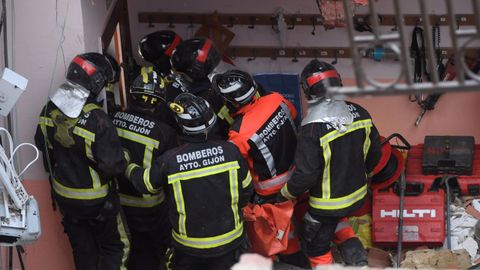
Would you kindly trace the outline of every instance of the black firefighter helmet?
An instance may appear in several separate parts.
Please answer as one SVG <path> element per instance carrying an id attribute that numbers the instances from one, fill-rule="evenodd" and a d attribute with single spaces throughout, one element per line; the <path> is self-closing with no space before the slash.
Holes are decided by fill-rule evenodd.
<path id="1" fill-rule="evenodd" d="M 180 44 L 182 40 L 180 36 L 174 32 L 169 30 L 161 30 L 149 34 L 142 38 L 138 45 L 138 50 L 140 55 L 144 60 L 149 62 L 153 64 L 158 70 L 166 75 L 170 73 L 171 66 L 170 59 L 176 47 Z"/>
<path id="2" fill-rule="evenodd" d="M 177 46 L 173 53 L 171 60 L 172 67 L 175 72 L 186 74 L 191 81 L 199 81 L 204 79 L 208 79 L 208 76 L 221 60 L 221 55 L 219 51 L 210 39 L 206 38 L 195 38 L 184 41 Z"/>
<path id="3" fill-rule="evenodd" d="M 178 124 L 182 129 L 185 134 L 193 135 L 194 134 L 205 134 L 216 124 L 216 115 L 208 102 L 202 98 L 189 93 L 182 93 L 175 98 L 174 102 L 170 104 L 170 108 L 175 112 L 175 117 Z"/>
<path id="4" fill-rule="evenodd" d="M 72 60 L 68 68 L 66 79 L 72 83 L 83 87 L 96 97 L 104 87 L 107 82 L 113 77 L 113 69 L 111 64 L 105 56 L 99 53 L 93 52 L 80 54 Z"/>
<path id="5" fill-rule="evenodd" d="M 165 101 L 165 96 L 167 87 L 167 83 L 166 79 L 154 71 L 153 67 L 141 67 L 141 74 L 135 79 L 130 87 L 130 92 L 132 100 L 132 105 L 142 109 L 148 109 L 146 110 L 156 109 L 159 103 Z"/>
<path id="6" fill-rule="evenodd" d="M 320 99 L 324 97 L 326 93 L 327 87 L 332 86 L 342 86 L 342 82 L 340 76 L 336 70 L 334 66 L 326 62 L 321 61 L 314 59 L 307 64 L 302 71 L 301 76 L 301 84 L 304 92 L 307 99 L 311 100 Z"/>

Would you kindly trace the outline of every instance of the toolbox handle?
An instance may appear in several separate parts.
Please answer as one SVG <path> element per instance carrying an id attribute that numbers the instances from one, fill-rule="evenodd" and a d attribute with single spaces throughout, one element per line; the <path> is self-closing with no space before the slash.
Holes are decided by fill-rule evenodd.
<path id="1" fill-rule="evenodd" d="M 394 147 L 398 149 L 406 150 L 410 150 L 411 149 L 411 145 L 410 144 L 401 134 L 397 133 L 394 133 L 392 134 L 386 138 L 385 139 L 382 143 L 382 145 L 388 142 L 392 139 L 394 138 L 398 138 L 404 145 L 405 146 L 396 145 L 392 145 L 392 147 Z"/>
<path id="2" fill-rule="evenodd" d="M 406 182 L 405 185 L 404 195 L 407 196 L 417 196 L 423 193 L 424 191 L 424 184 L 420 182 Z M 393 192 L 396 193 L 399 197 L 400 193 L 400 188 L 398 182 L 394 184 L 393 188 Z"/>

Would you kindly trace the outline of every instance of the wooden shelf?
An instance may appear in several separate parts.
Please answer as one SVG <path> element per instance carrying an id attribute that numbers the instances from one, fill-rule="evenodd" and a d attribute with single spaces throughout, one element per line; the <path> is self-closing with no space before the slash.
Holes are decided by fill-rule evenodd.
<path id="1" fill-rule="evenodd" d="M 177 24 L 188 24 L 195 25 L 204 24 L 208 16 L 213 14 L 187 13 L 174 13 L 152 12 L 138 12 L 138 21 L 141 23 L 155 24 L 154 23 L 168 24 L 172 28 Z M 258 25 L 273 25 L 275 21 L 272 14 L 218 14 L 219 21 L 223 25 L 230 27 L 237 25 L 248 25 L 249 28 L 253 28 Z M 318 14 L 285 14 L 284 16 L 290 30 L 298 25 L 322 25 L 322 17 Z M 475 25 L 475 14 L 456 14 L 458 25 Z M 445 14 L 439 14 L 437 15 L 429 15 L 431 25 L 449 25 L 449 17 Z M 393 26 L 397 24 L 394 14 L 379 14 L 379 24 L 385 26 Z M 406 14 L 403 16 L 405 25 L 415 25 L 421 22 L 421 14 Z M 371 16 L 367 14 L 358 14 L 354 17 L 360 21 L 371 21 Z"/>

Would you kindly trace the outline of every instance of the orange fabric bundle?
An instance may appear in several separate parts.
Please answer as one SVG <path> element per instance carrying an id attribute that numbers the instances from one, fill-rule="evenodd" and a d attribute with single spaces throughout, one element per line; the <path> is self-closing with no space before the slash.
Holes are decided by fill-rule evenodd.
<path id="1" fill-rule="evenodd" d="M 291 222 L 291 218 L 293 213 L 294 205 L 293 201 L 287 201 L 282 203 L 257 205 L 249 204 L 243 208 L 243 212 L 248 236 L 251 243 L 252 244 L 251 251 L 266 256 L 270 256 L 281 253 L 287 249 L 289 240 L 289 234 L 293 229 L 293 225 Z"/>

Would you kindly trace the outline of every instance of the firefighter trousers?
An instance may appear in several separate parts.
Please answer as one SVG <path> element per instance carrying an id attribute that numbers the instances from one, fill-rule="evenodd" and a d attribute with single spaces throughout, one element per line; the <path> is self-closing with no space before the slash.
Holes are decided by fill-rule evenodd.
<path id="1" fill-rule="evenodd" d="M 131 247 L 128 265 L 128 270 L 165 270 L 165 254 L 167 249 L 170 245 L 171 239 L 171 226 L 168 217 L 168 209 L 165 203 L 163 203 L 151 210 L 151 215 L 147 216 L 141 216 L 125 211 L 128 224 L 131 236 Z"/>
<path id="2" fill-rule="evenodd" d="M 331 243 L 334 237 L 336 228 L 340 218 L 339 217 L 317 216 L 312 216 L 307 212 L 304 219 L 304 224 L 303 229 L 300 235 L 301 242 L 302 248 L 305 252 L 309 258 L 311 258 L 327 254 L 330 250 Z"/>
<path id="3" fill-rule="evenodd" d="M 128 231 L 122 214 L 119 212 L 115 215 L 103 217 L 101 220 L 95 219 L 77 219 L 64 216 L 63 221 L 64 231 L 68 236 L 73 252 L 74 261 L 76 270 L 111 270 L 126 269 L 126 265 L 130 246 Z"/>
<path id="4" fill-rule="evenodd" d="M 175 250 L 171 259 L 172 261 L 171 268 L 167 268 L 170 270 L 200 270 L 198 269 L 207 270 L 223 270 L 230 269 L 234 264 L 238 262 L 241 254 L 247 249 L 241 246 L 237 248 L 222 255 L 215 257 L 211 257 L 205 258 L 193 256 L 177 250 Z"/>

